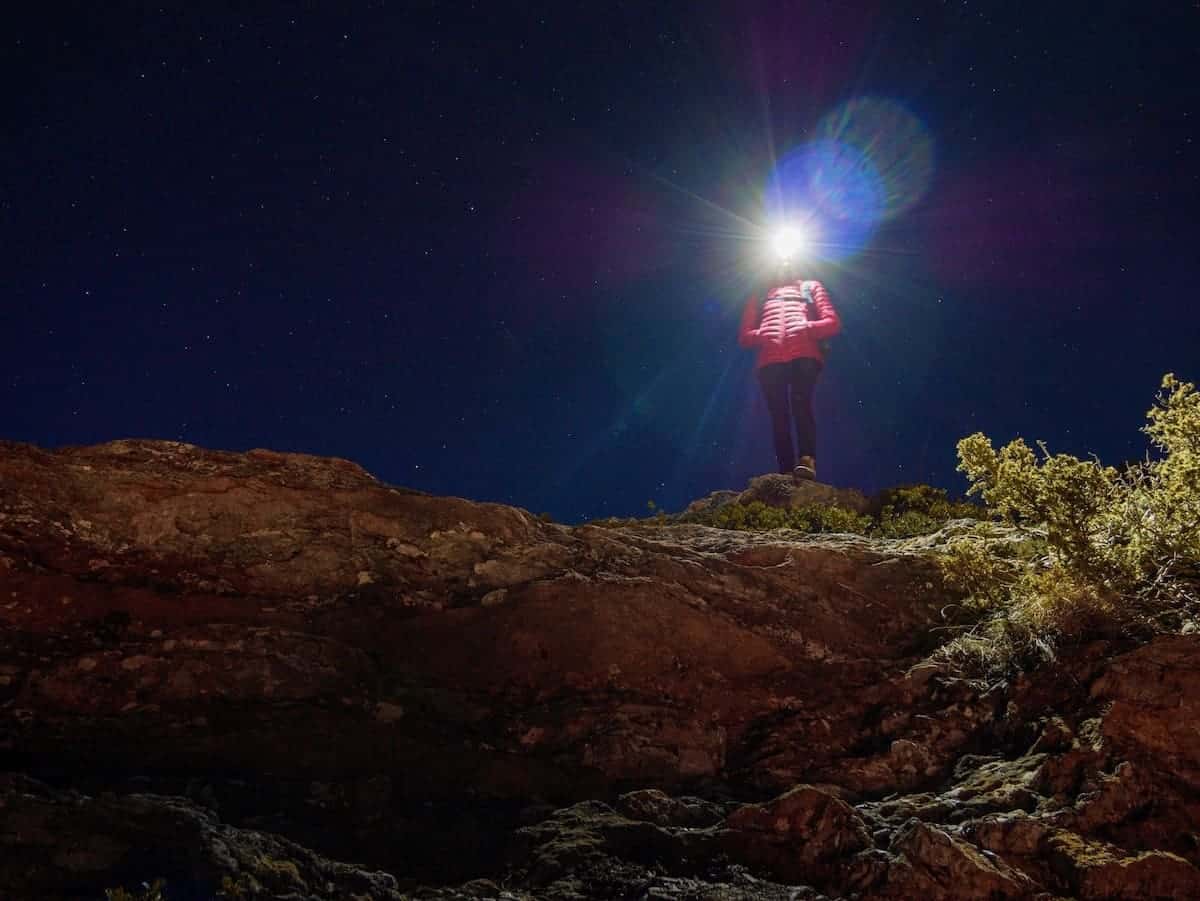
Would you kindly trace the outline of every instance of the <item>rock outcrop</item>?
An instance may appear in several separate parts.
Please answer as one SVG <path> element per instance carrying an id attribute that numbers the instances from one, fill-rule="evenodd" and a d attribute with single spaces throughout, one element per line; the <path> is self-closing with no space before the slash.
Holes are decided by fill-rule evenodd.
<path id="1" fill-rule="evenodd" d="M 425 495 L 385 485 L 347 461 L 261 451 L 223 453 L 167 442 L 126 441 L 54 452 L 0 442 L 0 763 L 10 774 L 0 785 L 0 886 L 9 898 L 98 897 L 104 888 L 166 878 L 169 897 L 802 898 L 1200 897 L 1200 742 L 1196 635 L 1084 647 L 1052 671 L 1008 685 L 971 684 L 923 661 L 946 636 L 944 613 L 954 605 L 936 566 L 938 535 L 898 542 L 843 535 L 729 532 L 695 525 L 556 526 L 514 508 Z"/>
<path id="2" fill-rule="evenodd" d="M 795 481 L 789 476 L 771 473 L 753 478 L 743 491 L 720 490 L 692 502 L 687 509 L 687 513 L 699 513 L 731 504 L 747 504 L 758 502 L 771 506 L 785 508 L 798 508 L 811 505 L 837 506 L 860 513 L 871 511 L 876 505 L 864 494 L 854 489 L 839 488 L 815 481 Z"/>

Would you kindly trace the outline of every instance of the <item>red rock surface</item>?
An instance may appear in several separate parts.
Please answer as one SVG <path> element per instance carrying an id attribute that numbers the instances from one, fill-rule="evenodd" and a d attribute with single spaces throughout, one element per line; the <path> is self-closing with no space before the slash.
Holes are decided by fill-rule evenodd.
<path id="1" fill-rule="evenodd" d="M 114 798 L 186 795 L 206 824 L 200 832 L 257 848 L 263 830 L 397 876 L 399 887 L 501 874 L 516 897 L 616 897 L 653 870 L 663 897 L 774 897 L 803 892 L 883 898 L 1026 897 L 1196 897 L 1200 754 L 1195 635 L 1081 649 L 1054 673 L 991 688 L 961 681 L 921 661 L 945 636 L 936 536 L 908 541 L 723 531 L 695 525 L 556 526 L 512 507 L 433 497 L 385 485 L 347 461 L 261 451 L 225 453 L 165 442 L 128 441 L 54 452 L 0 442 L 0 747 L 7 765 L 59 788 L 11 778 L 0 813 L 0 841 L 23 866 L 0 865 L 0 881 L 51 897 L 127 874 L 139 859 L 127 834 L 108 849 L 108 864 L 41 884 L 35 874 L 55 867 L 57 842 L 13 826 L 13 811 L 61 824 L 60 808 L 109 790 Z M 441 893 L 440 897 L 489 896 L 498 881 Z M 366 876 L 369 897 L 391 897 L 386 876 Z M 308 852 L 301 879 L 334 865 Z M 114 801 L 89 820 L 93 832 L 125 802 Z M 162 819 L 145 799 L 127 809 L 156 823 Z M 214 868 L 187 877 L 215 886 Z M 283 897 L 257 877 L 261 897 Z"/>

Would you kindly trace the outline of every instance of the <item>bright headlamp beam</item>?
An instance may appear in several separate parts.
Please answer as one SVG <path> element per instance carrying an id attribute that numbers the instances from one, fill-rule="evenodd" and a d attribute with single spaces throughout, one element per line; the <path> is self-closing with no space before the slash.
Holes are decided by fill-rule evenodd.
<path id="1" fill-rule="evenodd" d="M 810 246 L 809 237 L 805 231 L 795 226 L 786 226 L 778 229 L 771 235 L 770 242 L 772 252 L 779 260 L 790 260 L 802 255 Z"/>

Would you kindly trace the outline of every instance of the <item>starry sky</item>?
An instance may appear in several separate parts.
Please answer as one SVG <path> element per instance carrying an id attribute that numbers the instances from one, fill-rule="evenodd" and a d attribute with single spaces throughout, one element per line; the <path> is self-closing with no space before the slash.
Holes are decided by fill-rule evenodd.
<path id="1" fill-rule="evenodd" d="M 1145 453 L 1139 428 L 1164 372 L 1200 380 L 1200 79 L 1200 4 L 1192 2 L 681 2 L 352 2 L 338 3 L 26 3 L 0 34 L 0 437 L 52 447 L 144 436 L 237 450 L 262 447 L 352 458 L 390 483 L 548 512 L 562 521 L 645 513 L 648 499 L 669 510 L 773 468 L 766 412 L 736 330 L 743 300 L 764 279 L 760 249 L 787 160 L 819 181 L 828 240 L 808 269 L 825 282 L 844 322 L 817 391 L 821 480 L 868 490 L 920 480 L 961 492 L 953 445 L 969 432 L 1047 441 L 1052 449 L 1119 462 Z"/>

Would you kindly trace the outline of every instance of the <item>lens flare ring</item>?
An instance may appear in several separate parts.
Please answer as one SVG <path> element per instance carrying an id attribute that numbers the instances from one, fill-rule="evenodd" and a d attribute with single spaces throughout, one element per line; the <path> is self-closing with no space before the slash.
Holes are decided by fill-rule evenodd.
<path id="1" fill-rule="evenodd" d="M 821 257 L 837 261 L 853 256 L 864 248 L 880 224 L 908 212 L 924 195 L 933 176 L 933 144 L 921 122 L 897 103 L 880 97 L 856 98 L 836 108 L 821 119 L 815 139 L 797 147 L 779 158 L 767 180 L 765 201 L 767 216 L 774 221 L 793 222 L 803 213 L 822 225 L 822 242 L 812 247 Z"/>

